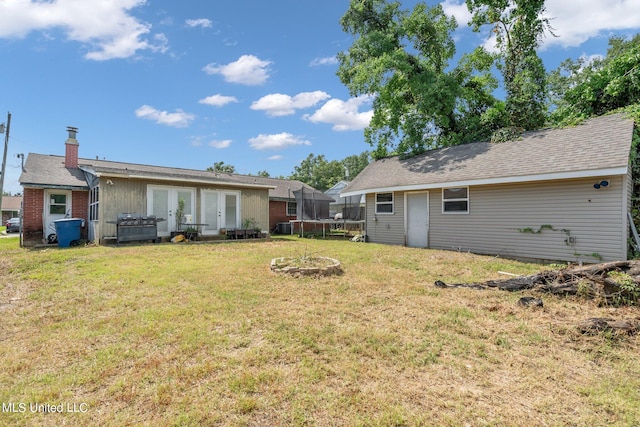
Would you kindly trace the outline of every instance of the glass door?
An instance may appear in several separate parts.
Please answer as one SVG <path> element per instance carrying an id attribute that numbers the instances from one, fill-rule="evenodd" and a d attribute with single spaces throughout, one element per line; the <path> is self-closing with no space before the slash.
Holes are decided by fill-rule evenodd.
<path id="1" fill-rule="evenodd" d="M 157 224 L 159 236 L 168 236 L 171 232 L 176 231 L 185 220 L 186 215 L 192 216 L 192 222 L 196 223 L 198 221 L 193 216 L 195 209 L 195 189 L 176 187 L 153 186 L 149 185 L 147 191 L 147 214 L 165 219 Z M 182 214 L 182 218 L 177 218 L 176 213 L 180 199 L 184 201 L 184 209 Z"/>
<path id="2" fill-rule="evenodd" d="M 209 224 L 202 227 L 203 234 L 219 234 L 221 228 L 234 229 L 240 227 L 240 192 L 207 190 L 202 190 L 202 213 L 203 223 Z"/>

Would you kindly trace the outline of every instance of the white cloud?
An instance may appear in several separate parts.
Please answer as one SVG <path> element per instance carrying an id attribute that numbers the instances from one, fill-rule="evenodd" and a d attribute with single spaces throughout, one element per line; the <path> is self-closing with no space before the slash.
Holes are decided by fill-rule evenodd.
<path id="1" fill-rule="evenodd" d="M 185 21 L 186 25 L 193 28 L 194 27 L 211 28 L 212 26 L 212 21 L 208 19 L 204 18 L 200 18 L 202 19 L 188 19 Z"/>
<path id="2" fill-rule="evenodd" d="M 640 2 L 636 0 L 621 0 L 613 1 L 591 0 L 575 0 L 571 2 L 564 0 L 550 0 L 546 1 L 547 14 L 558 37 L 548 36 L 545 40 L 544 46 L 549 47 L 555 45 L 559 45 L 563 47 L 571 47 L 578 46 L 590 38 L 595 37 L 604 32 L 626 30 L 636 30 L 640 25 Z"/>
<path id="3" fill-rule="evenodd" d="M 215 148 L 220 149 L 226 148 L 230 146 L 232 142 L 232 140 L 211 140 L 208 145 Z"/>
<path id="4" fill-rule="evenodd" d="M 269 77 L 268 67 L 272 62 L 262 60 L 252 55 L 243 55 L 236 61 L 225 65 L 211 64 L 206 65 L 203 69 L 207 74 L 221 74 L 227 82 L 236 83 L 252 86 L 263 84 Z"/>
<path id="5" fill-rule="evenodd" d="M 311 61 L 310 66 L 311 66 L 332 65 L 337 64 L 338 60 L 336 56 L 334 56 L 330 57 L 316 58 Z"/>
<path id="6" fill-rule="evenodd" d="M 441 5 L 445 14 L 449 16 L 453 16 L 455 18 L 458 25 L 460 27 L 466 26 L 471 19 L 471 14 L 468 9 L 464 0 L 460 4 L 458 0 L 445 0 Z"/>
<path id="7" fill-rule="evenodd" d="M 333 125 L 332 129 L 336 131 L 361 130 L 368 126 L 373 115 L 373 111 L 358 112 L 360 106 L 370 103 L 372 97 L 366 96 L 359 96 L 361 97 L 352 98 L 346 101 L 338 99 L 332 99 L 326 102 L 321 108 L 311 115 L 305 115 L 303 119 L 316 123 L 327 123 Z"/>
<path id="8" fill-rule="evenodd" d="M 267 95 L 252 103 L 250 108 L 253 110 L 265 111 L 268 116 L 282 116 L 294 114 L 296 109 L 300 109 L 312 107 L 331 96 L 324 91 L 314 91 L 312 92 L 303 92 L 292 97 L 288 95 L 279 93 Z"/>
<path id="9" fill-rule="evenodd" d="M 280 160 L 284 157 L 281 155 L 274 155 L 269 157 L 268 156 L 268 160 L 275 161 Z"/>
<path id="10" fill-rule="evenodd" d="M 213 106 L 220 107 L 230 103 L 236 103 L 239 101 L 235 97 L 231 96 L 224 96 L 220 94 L 209 96 L 198 101 L 199 103 Z"/>
<path id="11" fill-rule="evenodd" d="M 256 137 L 248 139 L 251 147 L 257 150 L 277 150 L 286 148 L 290 146 L 301 145 L 311 145 L 311 142 L 305 140 L 301 137 L 288 133 L 281 133 L 277 134 L 269 134 L 271 135 L 261 134 Z"/>
<path id="12" fill-rule="evenodd" d="M 2 2 L 0 17 L 0 38 L 24 37 L 33 31 L 45 31 L 55 29 L 62 29 L 68 40 L 76 41 L 85 44 L 89 49 L 84 58 L 99 61 L 120 58 L 128 58 L 143 50 L 150 50 L 156 52 L 164 52 L 167 48 L 167 38 L 163 35 L 156 35 L 150 39 L 146 37 L 151 31 L 151 25 L 140 21 L 129 13 L 132 9 L 146 4 L 146 0 L 90 1 L 61 0 L 55 1 L 10 0 Z"/>
<path id="13" fill-rule="evenodd" d="M 151 106 L 143 105 L 135 111 L 136 117 L 144 119 L 151 120 L 157 123 L 173 127 L 187 127 L 195 118 L 194 114 L 187 113 L 179 109 L 172 113 L 157 110 Z"/>
<path id="14" fill-rule="evenodd" d="M 550 19 L 551 24 L 557 37 L 547 34 L 543 41 L 543 49 L 558 46 L 565 48 L 576 47 L 590 39 L 614 31 L 631 30 L 634 34 L 640 26 L 640 2 L 636 0 L 618 0 L 614 1 L 592 0 L 547 0 L 545 5 L 547 12 L 545 16 Z M 466 28 L 471 16 L 463 0 L 445 0 L 441 4 L 446 14 L 454 16 L 460 28 Z M 491 51 L 495 51 L 495 37 L 487 32 L 488 38 L 484 44 L 485 48 Z"/>

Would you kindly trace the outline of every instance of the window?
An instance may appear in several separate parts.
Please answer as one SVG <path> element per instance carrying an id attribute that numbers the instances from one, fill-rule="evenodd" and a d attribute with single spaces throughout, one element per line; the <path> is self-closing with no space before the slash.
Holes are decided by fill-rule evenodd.
<path id="1" fill-rule="evenodd" d="M 66 194 L 51 194 L 50 199 L 49 210 L 50 210 L 49 214 L 57 214 L 66 215 Z"/>
<path id="2" fill-rule="evenodd" d="M 375 196 L 375 214 L 393 214 L 393 193 L 377 193 Z"/>
<path id="3" fill-rule="evenodd" d="M 288 201 L 287 204 L 286 208 L 287 212 L 287 216 L 296 216 L 297 214 L 297 202 Z"/>
<path id="4" fill-rule="evenodd" d="M 459 187 L 455 188 L 443 188 L 443 213 L 469 213 L 469 204 L 468 187 Z"/>
<path id="5" fill-rule="evenodd" d="M 89 211 L 89 221 L 96 221 L 100 218 L 98 217 L 99 197 L 99 187 L 95 186 L 90 190 Z"/>

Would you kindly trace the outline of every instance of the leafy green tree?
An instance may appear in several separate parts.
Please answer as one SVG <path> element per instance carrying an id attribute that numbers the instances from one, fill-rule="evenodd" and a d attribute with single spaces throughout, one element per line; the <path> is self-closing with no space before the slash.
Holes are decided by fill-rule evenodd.
<path id="1" fill-rule="evenodd" d="M 206 169 L 207 171 L 225 173 L 235 173 L 235 168 L 233 165 L 225 164 L 224 161 L 218 161 L 220 162 L 215 162 L 213 166 L 209 167 Z"/>
<path id="2" fill-rule="evenodd" d="M 358 155 L 354 155 L 348 156 L 341 161 L 344 169 L 344 179 L 352 179 L 356 176 L 370 163 L 371 159 L 371 155 L 368 151 L 364 151 L 364 152 Z"/>
<path id="3" fill-rule="evenodd" d="M 551 115 L 551 121 L 556 124 L 565 124 L 600 115 L 622 108 L 635 106 L 636 111 L 640 106 L 640 33 L 629 40 L 618 37 L 612 37 L 609 41 L 609 47 L 606 57 L 587 63 L 584 57 L 576 61 L 567 60 L 562 63 L 560 68 L 551 73 L 551 90 L 555 95 L 554 102 L 557 107 Z"/>
<path id="4" fill-rule="evenodd" d="M 270 177 L 270 175 L 268 171 L 264 170 L 260 170 L 259 172 L 258 170 L 257 176 L 266 177 Z"/>
<path id="5" fill-rule="evenodd" d="M 449 62 L 455 53 L 455 45 L 451 35 L 456 26 L 455 19 L 446 15 L 440 5 L 429 7 L 420 2 L 412 11 L 401 10 L 399 1 L 371 0 L 351 0 L 348 9 L 340 21 L 344 31 L 356 37 L 349 50 L 338 54 L 340 64 L 337 74 L 353 96 L 373 94 L 373 117 L 365 132 L 365 139 L 374 149 L 372 154 L 375 159 L 392 153 L 406 155 L 417 154 L 427 149 L 471 141 L 487 135 L 486 127 L 479 126 L 481 122 L 494 123 L 500 106 L 491 93 L 498 85 L 490 73 L 491 61 L 490 55 L 481 50 L 465 56 L 459 66 L 450 69 Z"/>
<path id="6" fill-rule="evenodd" d="M 549 20 L 543 16 L 546 12 L 544 0 L 467 0 L 467 7 L 473 16 L 470 24 L 476 32 L 485 25 L 492 25 L 500 53 L 497 63 L 498 68 L 501 72 L 506 93 L 505 111 L 507 126 L 514 128 L 521 128 L 525 130 L 540 129 L 546 121 L 547 109 L 546 101 L 547 97 L 546 70 L 536 51 L 546 32 L 553 33 Z"/>
<path id="7" fill-rule="evenodd" d="M 294 167 L 294 171 L 289 179 L 295 179 L 303 182 L 311 186 L 320 191 L 324 191 L 331 187 L 344 177 L 344 169 L 341 163 L 337 161 L 327 161 L 324 155 L 315 156 L 312 152 L 308 157 L 301 162 L 300 165 Z"/>
<path id="8" fill-rule="evenodd" d="M 366 151 L 360 154 L 348 156 L 342 160 L 336 160 L 328 161 L 324 155 L 317 156 L 312 153 L 297 166 L 294 167 L 294 171 L 289 178 L 301 181 L 321 191 L 325 191 L 340 181 L 347 178 L 347 170 L 350 178 L 354 177 L 364 169 L 369 164 L 371 157 L 370 152 Z"/>

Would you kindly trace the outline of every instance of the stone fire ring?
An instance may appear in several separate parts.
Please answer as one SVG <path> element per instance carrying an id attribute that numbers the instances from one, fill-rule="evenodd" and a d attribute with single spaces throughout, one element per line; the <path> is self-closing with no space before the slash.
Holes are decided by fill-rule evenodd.
<path id="1" fill-rule="evenodd" d="M 294 258 L 283 257 L 272 259 L 270 268 L 274 272 L 288 274 L 296 276 L 310 276 L 314 275 L 321 276 L 327 276 L 341 273 L 342 271 L 340 262 L 336 259 L 325 257 L 313 257 L 315 266 L 310 267 L 294 266 L 287 265 L 289 260 L 290 261 L 294 260 Z"/>

